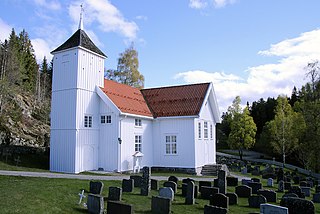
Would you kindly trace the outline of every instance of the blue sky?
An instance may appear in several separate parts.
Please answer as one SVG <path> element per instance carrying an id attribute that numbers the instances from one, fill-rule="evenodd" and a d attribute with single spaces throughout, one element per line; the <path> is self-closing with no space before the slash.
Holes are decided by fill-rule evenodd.
<path id="1" fill-rule="evenodd" d="M 301 87 L 306 81 L 304 68 L 308 62 L 320 59 L 320 17 L 319 12 L 320 4 L 319 0 L 199 0 L 161 0 L 156 1 L 144 0 L 119 0 L 115 1 L 101 0 L 0 0 L 0 40 L 4 41 L 8 36 L 13 26 L 18 33 L 24 28 L 29 34 L 33 44 L 38 61 L 41 61 L 44 55 L 51 59 L 50 51 L 60 45 L 76 31 L 79 22 L 80 4 L 84 5 L 84 29 L 94 42 L 108 57 L 104 65 L 108 69 L 116 69 L 118 56 L 133 42 L 139 54 L 140 71 L 145 77 L 145 88 L 153 87 L 201 82 L 213 82 L 221 111 L 225 111 L 236 95 L 240 95 L 244 104 L 248 101 L 254 101 L 260 98 L 275 97 L 280 94 L 290 94 L 293 86 Z"/>

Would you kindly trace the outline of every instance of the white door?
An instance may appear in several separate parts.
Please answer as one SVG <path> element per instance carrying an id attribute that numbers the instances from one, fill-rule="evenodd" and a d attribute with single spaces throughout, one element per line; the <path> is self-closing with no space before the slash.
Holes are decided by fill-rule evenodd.
<path id="1" fill-rule="evenodd" d="M 83 148 L 83 170 L 87 171 L 88 170 L 94 170 L 94 165 L 95 161 L 94 148 L 93 146 L 85 145 Z"/>

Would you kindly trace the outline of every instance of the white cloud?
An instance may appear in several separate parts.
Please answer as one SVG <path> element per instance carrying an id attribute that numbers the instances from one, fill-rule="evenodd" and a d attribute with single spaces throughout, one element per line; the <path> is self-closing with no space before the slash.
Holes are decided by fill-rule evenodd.
<path id="1" fill-rule="evenodd" d="M 226 110 L 231 103 L 235 96 L 240 95 L 243 102 L 250 101 L 248 102 L 256 101 L 261 98 L 276 97 L 280 94 L 287 94 L 289 97 L 294 86 L 299 88 L 306 82 L 304 69 L 307 63 L 320 58 L 320 49 L 318 47 L 320 43 L 320 30 L 315 30 L 309 32 L 303 33 L 298 37 L 285 40 L 271 46 L 269 50 L 260 51 L 259 54 L 270 56 L 277 56 L 281 59 L 273 63 L 250 67 L 244 72 L 248 72 L 248 78 L 244 80 L 237 76 L 232 74 L 226 74 L 223 72 L 193 71 L 182 72 L 176 75 L 175 78 L 182 78 L 186 83 L 204 82 L 213 81 L 221 112 Z"/>
<path id="2" fill-rule="evenodd" d="M 189 7 L 195 9 L 203 9 L 207 7 L 207 6 L 211 4 L 216 8 L 220 8 L 224 7 L 228 4 L 232 4 L 237 0 L 189 0 Z"/>
<path id="3" fill-rule="evenodd" d="M 195 9 L 202 9 L 206 7 L 207 7 L 208 3 L 207 4 L 207 0 L 190 0 L 189 3 L 189 7 Z"/>
<path id="4" fill-rule="evenodd" d="M 114 32 L 118 33 L 128 39 L 132 40 L 136 39 L 139 28 L 135 22 L 126 20 L 118 9 L 107 0 L 83 0 L 84 12 L 84 25 L 90 25 L 95 22 L 102 31 L 107 32 Z M 79 20 L 80 4 L 83 3 L 79 1 L 75 1 L 70 5 L 69 10 L 69 14 L 72 18 L 77 27 Z"/>
<path id="5" fill-rule="evenodd" d="M 48 1 L 50 0 L 34 0 L 34 3 L 39 6 L 43 7 L 50 10 L 59 10 L 61 9 L 61 5 L 58 1 L 54 0 Z"/>
<path id="6" fill-rule="evenodd" d="M 51 56 L 50 51 L 52 51 L 52 49 L 46 41 L 42 39 L 38 38 L 37 39 L 33 39 L 31 40 L 33 47 L 35 51 L 36 58 L 38 63 L 42 62 L 42 61 L 45 55 L 47 59 L 49 61 L 50 61 L 52 57 L 52 54 Z"/>
<path id="7" fill-rule="evenodd" d="M 3 42 L 4 42 L 5 39 L 8 39 L 12 29 L 13 28 L 6 23 L 0 18 L 0 41 Z"/>

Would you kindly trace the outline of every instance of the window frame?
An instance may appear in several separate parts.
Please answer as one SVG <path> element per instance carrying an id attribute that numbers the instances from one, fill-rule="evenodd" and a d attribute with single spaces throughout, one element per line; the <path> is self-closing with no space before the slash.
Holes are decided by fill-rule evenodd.
<path id="1" fill-rule="evenodd" d="M 213 139 L 213 126 L 211 122 L 210 125 L 210 139 Z"/>
<path id="2" fill-rule="evenodd" d="M 134 144 L 134 148 L 135 152 L 142 152 L 142 135 L 140 134 L 135 134 Z"/>
<path id="3" fill-rule="evenodd" d="M 112 122 L 112 116 L 111 115 L 103 114 L 105 115 L 101 115 L 100 118 L 100 123 L 104 125 L 105 124 L 111 124 Z"/>
<path id="4" fill-rule="evenodd" d="M 165 137 L 165 155 L 178 155 L 177 146 L 177 138 L 178 138 L 176 134 L 166 134 Z"/>
<path id="5" fill-rule="evenodd" d="M 142 119 L 138 118 L 135 118 L 135 127 L 142 127 Z"/>
<path id="6" fill-rule="evenodd" d="M 86 115 L 88 114 L 84 115 L 84 124 L 83 122 L 84 128 L 92 128 L 93 126 L 93 116 L 91 115 Z"/>
<path id="7" fill-rule="evenodd" d="M 198 124 L 198 139 L 201 139 L 202 137 L 202 130 L 201 121 L 199 121 Z"/>
<path id="8" fill-rule="evenodd" d="M 204 127 L 203 125 L 204 129 L 203 127 L 204 131 L 204 139 L 208 139 L 209 137 L 208 122 L 209 121 L 204 121 Z"/>

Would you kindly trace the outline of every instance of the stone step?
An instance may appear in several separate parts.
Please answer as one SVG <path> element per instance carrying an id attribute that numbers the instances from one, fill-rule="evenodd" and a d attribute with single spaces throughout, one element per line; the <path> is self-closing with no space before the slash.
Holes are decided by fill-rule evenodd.
<path id="1" fill-rule="evenodd" d="M 204 175 L 215 176 L 219 173 L 218 172 L 222 167 L 223 166 L 219 164 L 213 165 L 215 164 L 211 164 L 209 165 L 205 165 L 202 167 L 201 174 Z"/>

